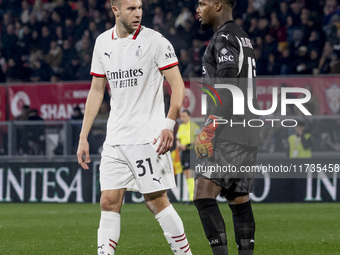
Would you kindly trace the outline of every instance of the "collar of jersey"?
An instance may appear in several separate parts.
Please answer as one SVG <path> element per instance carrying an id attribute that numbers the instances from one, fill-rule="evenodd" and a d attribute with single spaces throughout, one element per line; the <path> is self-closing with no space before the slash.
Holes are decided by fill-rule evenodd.
<path id="1" fill-rule="evenodd" d="M 140 24 L 137 30 L 136 30 L 127 37 L 126 38 L 130 39 L 135 40 L 139 34 L 139 33 L 141 29 L 141 25 Z M 113 28 L 112 33 L 112 40 L 118 39 L 119 38 L 116 30 L 116 24 Z"/>
<path id="2" fill-rule="evenodd" d="M 229 20 L 227 21 L 220 26 L 218 27 L 217 31 L 219 31 L 221 29 L 226 25 L 230 23 L 234 23 L 234 20 Z"/>

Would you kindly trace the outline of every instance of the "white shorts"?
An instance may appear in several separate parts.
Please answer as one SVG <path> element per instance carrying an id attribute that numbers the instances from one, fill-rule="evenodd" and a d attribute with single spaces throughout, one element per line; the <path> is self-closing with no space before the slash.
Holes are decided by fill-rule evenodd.
<path id="1" fill-rule="evenodd" d="M 100 180 L 101 190 L 109 190 L 126 188 L 138 191 L 144 194 L 170 189 L 176 187 L 174 173 L 170 152 L 168 152 L 164 155 L 158 155 L 156 152 L 157 147 L 151 143 L 145 144 L 111 146 L 104 143 L 100 167 Z"/>

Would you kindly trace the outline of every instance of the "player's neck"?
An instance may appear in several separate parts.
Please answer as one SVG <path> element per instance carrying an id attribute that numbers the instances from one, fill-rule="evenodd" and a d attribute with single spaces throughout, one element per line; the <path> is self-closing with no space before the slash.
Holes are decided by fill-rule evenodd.
<path id="1" fill-rule="evenodd" d="M 213 27 L 214 32 L 216 32 L 220 27 L 221 26 L 227 22 L 233 20 L 233 18 L 232 14 L 228 14 L 230 15 L 224 15 L 220 17 L 217 18 L 215 23 Z"/>
<path id="2" fill-rule="evenodd" d="M 117 22 L 116 27 L 116 31 L 119 38 L 124 38 L 128 37 L 132 32 L 133 34 L 133 31 L 128 31 L 121 23 Z"/>

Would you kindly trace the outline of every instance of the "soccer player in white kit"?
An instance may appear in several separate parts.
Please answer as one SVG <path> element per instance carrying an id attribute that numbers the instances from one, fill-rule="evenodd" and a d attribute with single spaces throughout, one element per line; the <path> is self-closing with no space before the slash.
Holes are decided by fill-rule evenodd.
<path id="1" fill-rule="evenodd" d="M 102 102 L 107 81 L 112 91 L 111 102 L 111 110 L 107 126 L 107 136 L 103 146 L 100 168 L 101 200 L 101 215 L 98 233 L 98 254 L 110 255 L 114 254 L 120 237 L 120 213 L 124 195 L 126 189 L 138 190 L 144 195 L 146 206 L 155 215 L 174 254 L 192 254 L 184 230 L 182 221 L 168 200 L 166 190 L 175 187 L 175 183 L 172 163 L 169 151 L 173 143 L 173 129 L 184 98 L 184 84 L 178 68 L 178 62 L 172 44 L 159 33 L 140 25 L 142 16 L 142 0 L 111 0 L 112 9 L 116 19 L 116 25 L 97 37 L 94 49 L 91 70 L 93 77 L 89 94 L 87 99 L 84 117 L 77 154 L 79 164 L 85 169 L 89 169 L 88 164 L 90 160 L 87 137 Z M 163 96 L 163 76 L 165 76 L 172 89 L 171 103 L 169 113 L 165 119 Z"/>

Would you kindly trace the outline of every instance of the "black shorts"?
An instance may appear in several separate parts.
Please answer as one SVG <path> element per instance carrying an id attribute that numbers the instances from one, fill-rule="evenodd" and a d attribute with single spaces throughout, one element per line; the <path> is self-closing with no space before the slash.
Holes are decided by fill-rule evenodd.
<path id="1" fill-rule="evenodd" d="M 190 161 L 190 154 L 191 156 L 193 152 L 194 154 L 194 150 L 192 150 L 188 149 L 190 150 L 185 150 L 181 152 L 181 162 L 183 170 L 191 169 L 190 166 L 191 166 Z"/>
<path id="2" fill-rule="evenodd" d="M 252 166 L 256 164 L 257 151 L 258 147 L 250 147 L 232 142 L 228 141 L 223 141 L 216 144 L 214 150 L 214 154 L 212 158 L 206 158 L 198 159 L 195 168 L 196 178 L 206 178 L 213 181 L 222 187 L 221 195 L 226 197 L 232 200 L 236 197 L 244 195 L 253 192 L 254 188 L 254 173 L 243 173 L 239 170 L 244 166 Z"/>

